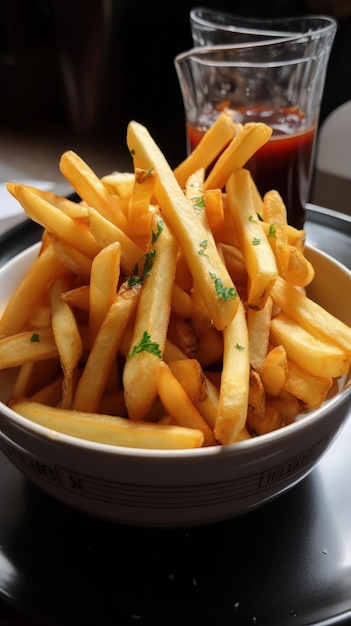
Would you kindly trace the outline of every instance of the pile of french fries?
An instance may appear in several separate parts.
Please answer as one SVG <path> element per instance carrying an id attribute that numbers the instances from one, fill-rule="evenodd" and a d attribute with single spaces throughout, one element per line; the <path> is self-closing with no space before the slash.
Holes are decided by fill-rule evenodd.
<path id="1" fill-rule="evenodd" d="M 348 374 L 351 360 L 351 329 L 310 299 L 305 290 L 314 277 L 314 269 L 304 254 L 305 232 L 288 225 L 284 201 L 274 189 L 261 197 L 245 163 L 270 138 L 272 130 L 263 123 L 236 124 L 224 111 L 196 148 L 174 171 L 145 127 L 132 120 L 127 127 L 127 145 L 133 161 L 133 172 L 115 172 L 100 178 L 73 150 L 63 153 L 59 168 L 79 196 L 78 202 L 26 185 L 8 182 L 7 187 L 31 219 L 44 227 L 39 254 L 8 302 L 0 321 L 0 370 L 11 368 L 17 373 L 8 405 L 16 412 L 50 429 L 97 442 L 136 448 L 181 449 L 230 444 L 284 427 L 305 411 L 319 407 L 336 390 L 338 379 Z"/>

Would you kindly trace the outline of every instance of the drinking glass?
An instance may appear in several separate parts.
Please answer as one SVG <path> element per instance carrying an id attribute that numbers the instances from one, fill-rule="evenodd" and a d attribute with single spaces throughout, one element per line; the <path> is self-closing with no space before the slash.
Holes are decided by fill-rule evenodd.
<path id="1" fill-rule="evenodd" d="M 245 165 L 251 172 L 261 195 L 272 188 L 278 190 L 286 205 L 289 223 L 298 228 L 303 228 L 312 175 L 315 144 L 321 100 L 323 92 L 328 61 L 337 26 L 333 18 L 322 16 L 305 16 L 280 22 L 276 20 L 251 20 L 249 26 L 244 27 L 242 17 L 234 35 L 239 37 L 236 43 L 198 46 L 177 55 L 174 61 L 184 104 L 188 153 L 193 150 L 203 135 L 223 110 L 227 110 L 238 123 L 265 122 L 273 129 L 272 137 Z"/>

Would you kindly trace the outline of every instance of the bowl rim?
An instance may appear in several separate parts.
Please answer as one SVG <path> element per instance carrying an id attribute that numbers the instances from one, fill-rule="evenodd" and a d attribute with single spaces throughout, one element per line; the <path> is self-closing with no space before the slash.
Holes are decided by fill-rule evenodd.
<path id="1" fill-rule="evenodd" d="M 250 439 L 236 442 L 230 444 L 188 449 L 162 449 L 131 447 L 96 442 L 66 434 L 39 424 L 17 413 L 0 400 L 0 413 L 23 431 L 54 444 L 64 444 L 71 448 L 78 448 L 114 456 L 116 455 L 149 459 L 175 459 L 212 457 L 220 455 L 228 456 L 239 456 L 247 451 L 259 449 L 280 440 L 282 445 L 294 434 L 305 428 L 307 423 L 310 427 L 317 421 L 326 417 L 329 412 L 346 400 L 347 395 L 351 397 L 351 380 L 350 376 L 344 387 L 333 396 L 325 401 L 319 408 L 308 410 L 298 415 L 295 421 L 281 428 Z M 0 281 L 3 274 L 7 272 L 9 267 L 41 247 L 38 241 L 20 252 L 5 263 L 0 269 Z M 351 270 L 342 263 L 324 251 L 314 246 L 306 244 L 306 252 L 311 251 L 325 258 L 333 264 L 338 266 L 351 280 Z M 0 435 L 7 436 L 0 423 Z"/>

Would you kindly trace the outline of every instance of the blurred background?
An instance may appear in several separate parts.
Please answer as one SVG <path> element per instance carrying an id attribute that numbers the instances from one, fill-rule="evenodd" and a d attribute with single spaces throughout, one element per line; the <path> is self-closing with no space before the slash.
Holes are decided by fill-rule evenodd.
<path id="1" fill-rule="evenodd" d="M 100 175 L 115 169 L 129 169 L 131 164 L 125 143 L 126 125 L 133 118 L 147 126 L 173 166 L 186 155 L 183 105 L 173 62 L 175 55 L 191 46 L 189 11 L 196 3 L 187 0 L 177 3 L 162 3 L 158 8 L 136 0 L 1 0 L 0 17 L 0 174 L 2 181 L 13 168 L 41 178 L 57 175 L 51 171 L 57 167 L 59 156 L 65 149 L 75 149 Z M 282 16 L 313 12 L 334 15 L 338 21 L 338 29 L 330 60 L 320 121 L 338 105 L 351 98 L 351 70 L 349 64 L 351 41 L 351 0 L 277 0 L 266 3 L 256 0 L 246 0 L 245 3 L 216 2 L 216 9 L 249 16 Z M 213 2 L 201 2 L 203 6 L 213 6 Z"/>

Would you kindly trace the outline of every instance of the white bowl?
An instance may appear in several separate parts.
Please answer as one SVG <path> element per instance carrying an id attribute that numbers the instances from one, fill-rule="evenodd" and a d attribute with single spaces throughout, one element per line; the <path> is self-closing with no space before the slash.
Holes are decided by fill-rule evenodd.
<path id="1" fill-rule="evenodd" d="M 0 446 L 10 461 L 40 488 L 55 498 L 89 514 L 113 521 L 137 525 L 162 526 L 192 525 L 213 522 L 236 516 L 265 503 L 289 489 L 308 474 L 338 435 L 349 414 L 351 393 L 351 382 L 346 383 L 342 390 L 320 408 L 302 416 L 295 422 L 279 430 L 231 445 L 183 451 L 138 450 L 88 442 L 56 432 L 31 422 L 8 408 L 5 403 L 11 392 L 11 375 L 2 371 L 0 380 Z M 346 323 L 351 326 L 351 307 L 346 305 L 346 294 L 351 294 L 351 272 L 329 256 L 313 248 L 307 248 L 307 255 L 316 269 L 316 276 L 309 290 L 310 296 Z M 37 253 L 39 245 L 34 245 L 6 264 L 0 271 L 0 312 L 11 294 Z"/>

